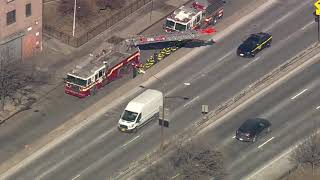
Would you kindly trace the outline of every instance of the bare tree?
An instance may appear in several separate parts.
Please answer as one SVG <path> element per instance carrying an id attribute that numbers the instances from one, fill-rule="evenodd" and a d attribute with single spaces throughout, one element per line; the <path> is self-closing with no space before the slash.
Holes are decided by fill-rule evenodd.
<path id="1" fill-rule="evenodd" d="M 177 179 L 190 180 L 194 180 L 214 178 L 216 180 L 222 179 L 225 175 L 225 170 L 224 166 L 222 153 L 213 149 L 209 146 L 199 142 L 195 143 L 190 142 L 184 145 L 183 144 L 177 145 L 172 155 L 165 159 L 162 159 L 162 161 L 156 165 L 150 166 L 149 170 L 137 179 L 142 180 L 155 180 L 159 179 L 164 180 L 168 180 L 173 178 Z"/>
<path id="2" fill-rule="evenodd" d="M 77 0 L 77 5 L 76 18 L 79 19 L 86 17 L 91 13 L 90 2 L 91 0 Z M 58 7 L 58 11 L 65 15 L 70 15 L 74 13 L 74 0 L 61 0 L 59 5 Z"/>
<path id="3" fill-rule="evenodd" d="M 225 172 L 222 153 L 211 148 L 210 146 L 203 143 L 187 143 L 186 145 L 178 147 L 177 151 L 175 152 L 171 158 L 171 162 L 176 169 L 178 170 L 180 175 L 182 179 L 194 180 L 206 178 L 222 179 L 225 174 Z"/>
<path id="4" fill-rule="evenodd" d="M 21 102 L 21 98 L 26 95 L 34 92 L 32 88 L 27 89 L 26 87 L 30 85 L 35 85 L 38 83 L 42 84 L 47 82 L 49 76 L 45 76 L 39 72 L 35 70 L 31 64 L 24 63 L 19 59 L 17 59 L 13 54 L 15 53 L 8 47 L 2 48 L 0 54 L 1 54 L 0 59 L 0 91 L 1 103 L 0 110 L 3 111 L 5 106 L 6 100 L 10 100 L 14 101 L 17 106 Z M 16 96 L 19 92 L 20 96 Z"/>
<path id="5" fill-rule="evenodd" d="M 314 175 L 315 168 L 320 166 L 320 135 L 316 134 L 315 134 L 308 139 L 297 147 L 294 151 L 292 155 L 291 160 L 292 160 L 299 166 L 307 165 L 311 166 L 312 170 L 312 174 Z"/>

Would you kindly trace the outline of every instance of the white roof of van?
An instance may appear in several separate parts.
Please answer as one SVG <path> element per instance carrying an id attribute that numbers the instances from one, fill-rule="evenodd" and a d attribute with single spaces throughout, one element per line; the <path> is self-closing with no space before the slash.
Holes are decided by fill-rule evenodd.
<path id="1" fill-rule="evenodd" d="M 147 90 L 143 92 L 143 93 L 136 97 L 127 104 L 126 110 L 133 111 L 140 111 L 143 107 L 145 104 L 149 104 L 151 102 L 155 99 L 162 98 L 162 92 L 158 91 L 159 90 L 148 89 Z"/>
<path id="2" fill-rule="evenodd" d="M 144 103 L 152 101 L 155 98 L 162 97 L 162 92 L 161 92 L 157 90 L 152 89 L 148 89 L 142 93 L 138 96 L 133 99 L 132 101 L 139 103 Z"/>

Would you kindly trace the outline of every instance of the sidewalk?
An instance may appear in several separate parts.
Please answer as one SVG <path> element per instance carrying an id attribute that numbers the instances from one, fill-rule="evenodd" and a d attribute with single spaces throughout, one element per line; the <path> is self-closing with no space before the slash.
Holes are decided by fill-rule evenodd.
<path id="1" fill-rule="evenodd" d="M 289 150 L 285 152 L 278 157 L 274 159 L 268 163 L 263 167 L 254 173 L 250 176 L 245 179 L 247 180 L 278 180 L 282 179 L 288 175 L 298 167 L 291 161 L 290 162 L 290 157 L 293 149 L 289 149 Z"/>

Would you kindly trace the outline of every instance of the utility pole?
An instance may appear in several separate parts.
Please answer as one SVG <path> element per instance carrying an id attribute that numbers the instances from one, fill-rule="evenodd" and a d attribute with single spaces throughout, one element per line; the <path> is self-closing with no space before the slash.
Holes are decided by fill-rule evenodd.
<path id="1" fill-rule="evenodd" d="M 72 34 L 74 38 L 75 34 L 75 24 L 76 26 L 75 22 L 76 24 L 75 20 L 76 16 L 76 11 L 77 7 L 76 9 L 77 5 L 77 0 L 74 0 L 74 7 L 73 20 L 73 27 Z"/>

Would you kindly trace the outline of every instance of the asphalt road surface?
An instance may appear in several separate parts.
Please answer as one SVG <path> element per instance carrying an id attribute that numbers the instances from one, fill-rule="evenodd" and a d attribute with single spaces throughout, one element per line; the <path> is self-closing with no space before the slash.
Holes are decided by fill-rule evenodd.
<path id="1" fill-rule="evenodd" d="M 187 55 L 190 60 L 178 67 L 175 71 L 171 72 L 160 78 L 165 82 L 165 93 L 167 97 L 185 96 L 191 99 L 187 101 L 176 99 L 167 99 L 166 103 L 171 111 L 171 123 L 170 128 L 165 130 L 165 137 L 171 136 L 181 131 L 201 116 L 201 104 L 208 104 L 211 110 L 238 92 L 242 89 L 316 41 L 316 26 L 313 22 L 312 12 L 313 8 L 312 3 L 304 2 L 297 0 L 274 0 L 270 7 L 263 12 L 259 9 L 261 13 L 246 18 L 239 27 L 234 23 L 234 29 L 225 33 L 224 37 L 218 38 L 216 44 L 206 47 L 198 54 L 192 51 Z M 144 155 L 157 146 L 160 140 L 160 130 L 156 123 L 152 123 L 145 127 L 135 134 L 127 134 L 118 132 L 116 128 L 119 116 L 129 100 L 107 112 L 94 123 L 86 127 L 81 131 L 49 151 L 26 166 L 18 169 L 9 179 L 104 179 L 111 176 L 129 163 Z M 234 50 L 248 34 L 260 31 L 272 32 L 273 38 L 272 47 L 261 52 L 253 59 L 248 59 L 237 57 Z M 226 152 L 234 153 L 230 157 L 240 157 L 241 151 L 235 151 L 227 147 L 234 147 L 226 142 Z M 217 139 L 217 144 L 233 138 L 229 136 L 229 131 L 221 131 L 223 139 Z M 157 82 L 150 87 L 162 90 L 161 82 Z M 240 169 L 234 173 L 243 176 L 246 172 Z M 229 166 L 232 171 L 237 164 L 240 159 Z M 81 100 L 76 100 L 80 107 L 86 106 L 86 103 L 80 103 Z M 240 146 L 244 148 L 244 153 L 248 146 L 240 143 Z M 233 130 L 239 122 L 229 128 Z M 75 102 L 69 102 L 71 107 Z M 224 122 L 224 127 L 230 124 Z M 310 16 L 302 16 L 309 13 Z M 69 115 L 64 114 L 63 118 Z"/>
<path id="2" fill-rule="evenodd" d="M 67 121 L 99 100 L 132 79 L 132 74 L 128 74 L 117 80 L 109 84 L 102 89 L 94 96 L 81 99 L 68 95 L 64 93 L 64 83 L 62 83 L 52 90 L 49 95 L 41 99 L 39 105 L 29 110 L 20 113 L 10 118 L 10 120 L 0 126 L 0 143 L 2 147 L 0 150 L 0 161 L 4 162 L 22 150 L 29 147 L 35 141 L 39 139 L 63 124 Z M 238 11 L 236 10 L 243 7 L 251 0 L 228 0 L 225 9 L 225 19 Z M 162 21 L 143 32 L 146 34 L 152 34 L 163 33 L 162 28 Z M 144 60 L 152 55 L 155 50 L 142 50 L 140 58 Z M 161 7 L 159 10 L 156 4 L 154 12 L 161 11 Z"/>
<path id="3" fill-rule="evenodd" d="M 277 87 L 265 95 L 235 114 L 219 123 L 207 129 L 203 135 L 198 138 L 209 140 L 207 143 L 213 145 L 224 153 L 226 159 L 227 173 L 230 174 L 230 179 L 237 179 L 247 177 L 247 175 L 263 166 L 264 164 L 283 152 L 299 141 L 304 139 L 316 131 L 320 126 L 320 104 L 319 100 L 320 94 L 318 90 L 320 87 L 320 81 L 318 77 L 320 68 L 320 64 L 317 63 L 291 78 L 286 82 Z M 251 143 L 241 142 L 235 139 L 235 132 L 247 118 L 264 118 L 271 122 L 271 132 L 262 134 L 255 143 Z"/>

